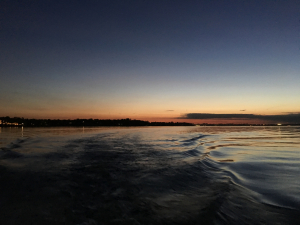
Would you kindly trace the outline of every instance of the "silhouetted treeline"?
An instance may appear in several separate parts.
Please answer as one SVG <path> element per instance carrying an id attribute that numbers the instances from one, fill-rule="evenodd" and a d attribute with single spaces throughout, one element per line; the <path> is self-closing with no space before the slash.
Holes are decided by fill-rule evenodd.
<path id="1" fill-rule="evenodd" d="M 55 120 L 47 119 L 27 119 L 16 117 L 12 118 L 8 117 L 0 117 L 1 122 L 0 126 L 15 126 L 38 127 L 42 127 L 65 126 L 193 126 L 195 124 L 182 122 L 183 123 L 173 122 L 153 122 L 138 120 L 132 120 L 128 118 L 126 119 L 109 120 L 89 119 L 83 119 L 67 120 L 53 119 Z"/>
<path id="2" fill-rule="evenodd" d="M 152 122 L 139 120 L 123 119 L 110 120 L 88 119 L 63 120 L 57 119 L 26 119 L 18 117 L 12 117 L 14 118 L 8 117 L 0 117 L 0 126 L 4 127 L 7 126 L 14 126 L 37 127 L 42 127 L 65 126 L 195 126 L 195 124 L 183 122 Z M 279 124 L 229 124 L 231 123 L 225 124 L 213 124 L 203 123 L 199 126 L 276 126 Z M 281 124 L 284 126 L 299 126 L 300 124 Z"/>

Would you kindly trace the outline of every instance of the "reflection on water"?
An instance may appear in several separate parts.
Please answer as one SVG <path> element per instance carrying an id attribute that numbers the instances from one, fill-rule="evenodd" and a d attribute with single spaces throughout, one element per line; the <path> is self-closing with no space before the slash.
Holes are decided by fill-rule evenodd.
<path id="1" fill-rule="evenodd" d="M 82 128 L 2 128 L 0 136 L 0 183 L 0 207 L 1 213 L 0 224 L 154 224 L 298 224 L 300 204 L 300 185 L 299 181 L 300 163 L 299 145 L 300 137 L 300 127 L 169 127 L 117 128 Z"/>

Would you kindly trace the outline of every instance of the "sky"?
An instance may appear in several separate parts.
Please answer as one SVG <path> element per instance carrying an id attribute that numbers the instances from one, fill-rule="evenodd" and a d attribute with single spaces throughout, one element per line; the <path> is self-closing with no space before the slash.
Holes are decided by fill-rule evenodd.
<path id="1" fill-rule="evenodd" d="M 132 118 L 153 121 L 171 121 L 202 122 L 209 121 L 236 122 L 272 120 L 276 122 L 288 121 L 282 117 L 271 117 L 275 115 L 291 116 L 300 122 L 300 1 L 296 0 L 197 0 L 192 1 L 144 0 L 134 1 L 130 0 L 98 1 L 94 0 L 78 1 L 37 0 L 20 1 L 1 0 L 0 5 L 0 116 L 32 118 L 69 119 L 83 118 L 106 119 Z"/>

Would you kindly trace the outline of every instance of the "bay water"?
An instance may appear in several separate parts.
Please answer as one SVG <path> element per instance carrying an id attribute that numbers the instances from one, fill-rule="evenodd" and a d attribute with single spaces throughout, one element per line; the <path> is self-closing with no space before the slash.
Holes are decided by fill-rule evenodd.
<path id="1" fill-rule="evenodd" d="M 4 127 L 0 128 L 0 224 L 213 224 L 300 224 L 300 126 L 275 126 L 269 127 L 243 126 L 195 126 L 191 127 L 72 127 L 38 128 Z"/>

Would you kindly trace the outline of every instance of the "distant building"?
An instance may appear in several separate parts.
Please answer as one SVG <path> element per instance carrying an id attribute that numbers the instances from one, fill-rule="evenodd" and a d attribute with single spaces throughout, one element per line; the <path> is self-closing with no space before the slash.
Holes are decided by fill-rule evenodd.
<path id="1" fill-rule="evenodd" d="M 8 122 L 2 122 L 0 119 L 0 124 L 2 124 L 8 126 L 18 126 L 19 124 L 15 122 L 12 123 Z"/>

